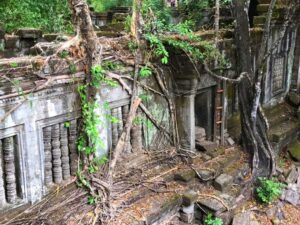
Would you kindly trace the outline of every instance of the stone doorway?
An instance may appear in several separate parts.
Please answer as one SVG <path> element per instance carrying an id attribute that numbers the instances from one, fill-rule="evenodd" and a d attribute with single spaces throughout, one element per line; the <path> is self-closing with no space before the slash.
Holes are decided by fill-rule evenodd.
<path id="1" fill-rule="evenodd" d="M 209 140 L 207 141 L 212 141 L 213 140 L 214 130 L 214 102 L 215 88 L 213 87 L 209 87 L 211 88 L 207 88 L 199 90 L 195 97 L 195 109 L 194 107 L 195 115 L 195 135 L 196 140 L 202 141 Z"/>

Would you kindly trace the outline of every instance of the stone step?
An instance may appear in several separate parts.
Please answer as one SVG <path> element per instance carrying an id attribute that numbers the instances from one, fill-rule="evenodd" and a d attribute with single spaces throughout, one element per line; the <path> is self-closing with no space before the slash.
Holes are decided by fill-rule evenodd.
<path id="1" fill-rule="evenodd" d="M 296 115 L 295 113 L 295 109 L 291 106 L 287 104 L 283 103 L 285 104 L 276 105 L 275 107 L 269 108 L 264 108 L 264 112 L 268 120 L 269 125 L 271 129 L 281 124 L 285 121 L 288 121 L 292 119 Z"/>
<path id="2" fill-rule="evenodd" d="M 254 16 L 254 22 L 253 20 L 254 26 L 261 25 L 265 24 L 266 18 L 266 16 Z"/>
<path id="3" fill-rule="evenodd" d="M 257 1 L 261 4 L 270 4 L 271 2 L 271 0 L 259 0 Z"/>
<path id="4" fill-rule="evenodd" d="M 272 127 L 268 133 L 269 139 L 270 137 L 271 142 L 278 143 L 282 142 L 297 132 L 300 127 L 299 122 L 296 120 L 290 120 L 288 121 L 284 121 L 284 122 L 273 127 Z"/>
<path id="5" fill-rule="evenodd" d="M 268 12 L 269 6 L 269 4 L 260 4 L 258 5 L 257 6 L 257 11 L 259 14 Z"/>

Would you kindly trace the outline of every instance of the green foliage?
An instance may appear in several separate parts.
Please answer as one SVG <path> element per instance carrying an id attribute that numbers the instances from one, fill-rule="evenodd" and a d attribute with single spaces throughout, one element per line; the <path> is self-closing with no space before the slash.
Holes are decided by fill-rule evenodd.
<path id="1" fill-rule="evenodd" d="M 132 4 L 132 0 L 89 0 L 88 2 L 95 10 L 95 11 L 99 12 L 103 12 L 118 6 L 131 6 Z"/>
<path id="2" fill-rule="evenodd" d="M 37 1 L 27 0 L 18 1 L 14 0 L 6 0 L 4 1 L 0 1 L 0 17 L 6 32 L 12 32 L 19 28 L 31 27 L 35 28 L 39 28 L 46 32 L 64 32 L 68 33 L 72 32 L 73 28 L 71 21 L 71 13 L 69 9 L 68 0 L 41 0 Z"/>
<path id="3" fill-rule="evenodd" d="M 92 196 L 88 196 L 87 203 L 90 205 L 95 205 L 96 203 L 96 198 Z"/>
<path id="4" fill-rule="evenodd" d="M 98 128 L 100 121 L 98 117 L 95 112 L 98 107 L 99 107 L 97 103 L 93 102 L 89 102 L 87 96 L 87 85 L 80 85 L 78 88 L 78 92 L 81 100 L 81 104 L 83 123 L 82 133 L 79 137 L 77 142 L 77 146 L 79 151 L 84 153 L 88 156 L 95 153 L 97 148 L 101 146 L 103 146 L 103 142 L 101 138 L 99 133 Z M 89 140 L 89 143 L 87 143 L 87 140 Z"/>
<path id="5" fill-rule="evenodd" d="M 69 121 L 65 122 L 64 121 L 64 126 L 65 128 L 69 128 L 71 124 L 70 123 Z"/>
<path id="6" fill-rule="evenodd" d="M 71 74 L 72 74 L 76 73 L 77 69 L 75 64 L 74 63 L 70 63 L 69 66 L 69 70 Z"/>
<path id="7" fill-rule="evenodd" d="M 213 218 L 212 214 L 208 214 L 204 221 L 204 225 L 222 225 L 223 223 L 222 219 L 218 218 Z"/>
<path id="8" fill-rule="evenodd" d="M 140 77 L 144 78 L 148 77 L 152 75 L 152 71 L 149 67 L 145 66 L 141 68 L 139 72 Z"/>
<path id="9" fill-rule="evenodd" d="M 138 49 L 138 44 L 134 41 L 129 41 L 128 43 L 128 47 L 131 52 L 133 52 Z"/>
<path id="10" fill-rule="evenodd" d="M 91 69 L 91 73 L 93 77 L 92 82 L 91 80 L 91 85 L 97 88 L 98 88 L 101 86 L 99 85 L 104 83 L 112 87 L 116 87 L 117 86 L 117 82 L 111 79 L 105 77 L 104 72 L 104 70 L 102 66 L 100 65 L 94 65 Z"/>
<path id="11" fill-rule="evenodd" d="M 256 192 L 259 199 L 262 203 L 266 203 L 269 204 L 272 202 L 281 195 L 284 184 L 283 184 L 279 182 L 274 179 L 269 179 L 262 177 L 260 177 L 259 180 L 259 187 L 256 188 Z"/>
<path id="12" fill-rule="evenodd" d="M 145 35 L 145 39 L 149 41 L 150 45 L 150 46 L 153 50 L 154 51 L 154 55 L 160 58 L 162 63 L 163 64 L 167 64 L 169 60 L 169 54 L 164 45 L 161 39 L 159 39 L 159 37 L 155 35 L 150 33 L 146 33 Z"/>
<path id="13" fill-rule="evenodd" d="M 66 50 L 62 50 L 64 51 L 60 52 L 59 57 L 62 58 L 67 58 L 69 56 L 69 52 Z"/>
<path id="14" fill-rule="evenodd" d="M 19 65 L 15 62 L 11 62 L 13 63 L 10 63 L 10 67 L 15 68 L 19 67 L 17 66 Z"/>
<path id="15" fill-rule="evenodd" d="M 115 70 L 118 68 L 118 64 L 114 63 L 116 62 L 107 61 L 105 62 L 104 62 L 102 66 L 104 70 L 114 71 Z"/>
<path id="16" fill-rule="evenodd" d="M 131 24 L 132 18 L 130 15 L 128 15 L 125 20 L 125 25 L 124 23 L 125 29 L 125 31 L 129 33 L 131 28 Z"/>

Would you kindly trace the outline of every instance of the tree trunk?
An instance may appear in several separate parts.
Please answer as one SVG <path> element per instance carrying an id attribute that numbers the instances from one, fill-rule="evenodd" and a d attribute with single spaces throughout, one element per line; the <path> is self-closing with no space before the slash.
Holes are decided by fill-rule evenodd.
<path id="1" fill-rule="evenodd" d="M 140 14 L 141 10 L 141 0 L 133 0 L 133 9 L 131 25 L 131 33 L 134 38 L 139 42 L 140 38 L 139 30 L 140 26 L 141 16 Z"/>
<path id="2" fill-rule="evenodd" d="M 239 101 L 240 113 L 241 117 L 242 139 L 243 146 L 246 150 L 251 152 L 253 156 L 253 171 L 254 179 L 259 176 L 269 176 L 274 173 L 275 165 L 275 161 L 273 151 L 268 139 L 266 126 L 264 117 L 258 106 L 253 112 L 253 110 L 256 104 L 256 99 L 260 97 L 261 88 L 256 86 L 255 74 L 252 69 L 252 60 L 250 46 L 251 48 L 249 25 L 247 10 L 247 1 L 243 0 L 233 0 L 233 4 L 235 12 L 236 24 L 236 37 L 237 53 L 239 61 L 238 62 L 238 72 L 240 73 L 244 72 L 248 73 L 248 79 L 242 79 L 238 85 Z"/>
<path id="3" fill-rule="evenodd" d="M 93 24 L 90 15 L 89 7 L 85 0 L 69 0 L 69 3 L 72 9 L 73 13 L 73 18 L 75 26 L 77 31 L 77 35 L 80 35 L 86 50 L 86 84 L 90 84 L 93 78 L 91 74 L 91 69 L 93 65 L 101 64 L 101 46 L 98 42 L 97 36 L 94 30 Z M 88 97 L 89 101 L 95 101 L 95 96 L 97 91 L 98 90 L 91 85 L 89 85 L 88 90 Z"/>

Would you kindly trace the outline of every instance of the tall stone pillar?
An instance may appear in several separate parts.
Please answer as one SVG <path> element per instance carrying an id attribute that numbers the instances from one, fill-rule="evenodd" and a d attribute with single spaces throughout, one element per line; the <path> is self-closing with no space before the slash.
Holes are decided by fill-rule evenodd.
<path id="1" fill-rule="evenodd" d="M 180 96 L 176 98 L 176 105 L 177 117 L 178 129 L 180 140 L 180 144 L 182 148 L 189 150 L 194 150 L 195 148 L 195 117 L 194 113 L 195 101 L 195 94 L 191 94 L 193 95 L 184 96 Z"/>

